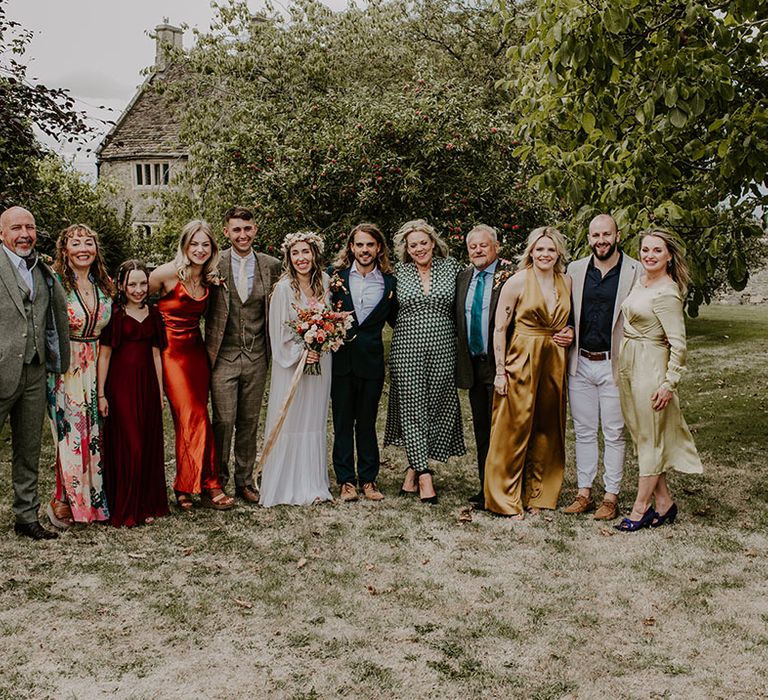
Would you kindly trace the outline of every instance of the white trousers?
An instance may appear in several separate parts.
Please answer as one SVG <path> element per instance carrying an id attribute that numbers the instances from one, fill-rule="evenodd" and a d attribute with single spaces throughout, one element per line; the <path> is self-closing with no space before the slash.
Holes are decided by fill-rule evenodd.
<path id="1" fill-rule="evenodd" d="M 604 442 L 604 486 L 607 493 L 618 494 L 622 478 L 625 451 L 624 424 L 620 403 L 618 388 L 613 378 L 611 360 L 593 361 L 580 356 L 578 360 L 576 375 L 569 377 L 569 399 L 575 435 L 575 448 L 578 488 L 591 488 L 598 470 L 598 426 L 601 426 Z"/>

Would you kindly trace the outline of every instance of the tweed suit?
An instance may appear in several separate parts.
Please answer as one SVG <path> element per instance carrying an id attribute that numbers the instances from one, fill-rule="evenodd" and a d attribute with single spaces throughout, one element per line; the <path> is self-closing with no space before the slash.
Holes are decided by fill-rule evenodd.
<path id="1" fill-rule="evenodd" d="M 222 486 L 228 483 L 230 475 L 229 462 L 234 433 L 234 478 L 236 489 L 254 488 L 253 471 L 257 455 L 257 432 L 270 355 L 269 333 L 268 329 L 269 297 L 280 272 L 280 261 L 268 255 L 255 254 L 255 264 L 250 292 L 244 303 L 240 299 L 232 273 L 232 248 L 222 252 L 219 268 L 219 273 L 225 284 L 212 288 L 205 323 L 205 342 L 212 368 L 211 391 L 216 462 Z"/>
<path id="2" fill-rule="evenodd" d="M 37 521 L 39 505 L 37 489 L 42 427 L 46 411 L 46 367 L 53 372 L 61 373 L 69 367 L 69 334 L 64 291 L 49 269 L 39 259 L 33 271 L 34 295 L 13 266 L 4 246 L 0 243 L 0 428 L 5 423 L 6 417 L 10 417 L 12 440 L 12 478 L 14 493 L 13 511 L 17 523 L 24 524 Z"/>

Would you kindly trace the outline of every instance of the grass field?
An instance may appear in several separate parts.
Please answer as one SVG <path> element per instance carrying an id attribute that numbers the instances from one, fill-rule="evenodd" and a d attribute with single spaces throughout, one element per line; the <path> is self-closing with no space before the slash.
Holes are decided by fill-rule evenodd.
<path id="1" fill-rule="evenodd" d="M 765 307 L 715 306 L 689 322 L 689 371 L 680 387 L 684 410 L 706 467 L 704 477 L 673 475 L 670 483 L 682 512 L 675 526 L 624 535 L 590 519 L 554 512 L 515 523 L 476 512 L 463 516 L 464 498 L 476 489 L 473 452 L 442 467 L 435 479 L 442 501 L 433 508 L 397 496 L 405 456 L 398 449 L 386 449 L 380 484 L 388 498 L 382 502 L 260 509 L 241 506 L 231 513 L 177 512 L 151 526 L 119 531 L 106 527 L 74 528 L 52 543 L 33 543 L 12 533 L 9 429 L 2 431 L 0 481 L 0 679 L 0 698 L 261 698 L 500 698 L 765 698 L 768 679 L 768 311 Z M 638 472 L 628 458 L 622 506 L 630 507 Z M 562 506 L 575 494 L 572 434 Z M 50 494 L 52 451 L 45 445 L 40 494 Z M 469 420 L 465 420 L 467 446 L 473 444 Z M 174 464 L 168 451 L 168 481 Z"/>

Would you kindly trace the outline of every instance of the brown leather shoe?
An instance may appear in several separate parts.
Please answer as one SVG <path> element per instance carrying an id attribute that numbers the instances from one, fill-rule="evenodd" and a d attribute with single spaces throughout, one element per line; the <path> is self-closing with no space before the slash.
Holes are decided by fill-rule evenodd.
<path id="1" fill-rule="evenodd" d="M 358 500 L 358 495 L 357 490 L 354 484 L 349 482 L 345 482 L 347 483 L 343 483 L 341 487 L 340 498 L 342 502 L 353 502 Z"/>
<path id="2" fill-rule="evenodd" d="M 616 519 L 618 516 L 618 506 L 617 502 L 603 500 L 592 518 L 595 520 L 600 520 L 607 521 Z"/>
<path id="3" fill-rule="evenodd" d="M 379 491 L 375 482 L 370 482 L 363 484 L 362 489 L 364 495 L 366 499 L 373 501 L 380 501 L 384 499 L 384 495 Z"/>
<path id="4" fill-rule="evenodd" d="M 591 498 L 587 498 L 582 495 L 577 495 L 572 504 L 563 509 L 563 512 L 567 514 L 582 514 L 594 509 L 594 502 Z"/>
<path id="5" fill-rule="evenodd" d="M 259 502 L 260 495 L 257 489 L 247 486 L 243 486 L 242 488 L 236 488 L 236 496 L 249 503 L 256 504 Z"/>

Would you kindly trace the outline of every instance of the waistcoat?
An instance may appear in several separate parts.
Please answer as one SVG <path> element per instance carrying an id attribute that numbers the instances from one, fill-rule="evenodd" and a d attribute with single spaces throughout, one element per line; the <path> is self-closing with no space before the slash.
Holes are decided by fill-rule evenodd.
<path id="1" fill-rule="evenodd" d="M 45 335 L 47 312 L 50 301 L 50 296 L 44 275 L 37 266 L 33 271 L 35 294 L 34 301 L 31 297 L 31 291 L 14 265 L 12 267 L 22 298 L 27 324 L 25 339 L 24 363 L 28 364 L 36 358 L 40 363 L 45 361 Z"/>
<path id="2" fill-rule="evenodd" d="M 253 285 L 250 295 L 243 304 L 233 284 L 228 292 L 230 299 L 228 317 L 219 351 L 219 355 L 230 361 L 235 360 L 242 353 L 252 360 L 262 356 L 266 354 L 265 315 L 264 290 L 258 260 L 255 265 Z"/>

